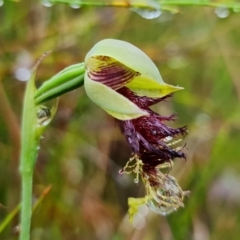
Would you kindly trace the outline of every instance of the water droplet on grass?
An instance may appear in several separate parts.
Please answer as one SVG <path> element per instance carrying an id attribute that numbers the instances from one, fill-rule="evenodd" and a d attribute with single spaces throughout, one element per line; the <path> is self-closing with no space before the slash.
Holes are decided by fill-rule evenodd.
<path id="1" fill-rule="evenodd" d="M 51 1 L 47 0 L 41 0 L 42 5 L 44 5 L 46 7 L 52 7 L 53 3 Z"/>
<path id="2" fill-rule="evenodd" d="M 153 19 L 157 18 L 161 15 L 162 11 L 159 9 L 152 10 L 139 8 L 131 8 L 131 10 L 137 13 L 141 16 L 146 19 Z"/>
<path id="3" fill-rule="evenodd" d="M 81 6 L 82 5 L 78 2 L 74 3 L 70 3 L 69 6 L 74 9 L 79 9 Z"/>
<path id="4" fill-rule="evenodd" d="M 147 5 L 144 7 L 135 7 L 131 8 L 131 10 L 137 13 L 141 16 L 146 19 L 151 19 L 158 18 L 162 13 L 160 4 L 155 1 L 151 0 L 152 1 L 148 1 L 148 5 Z"/>
<path id="5" fill-rule="evenodd" d="M 234 7 L 233 10 L 233 12 L 237 13 L 240 12 L 240 7 L 238 6 L 239 7 Z"/>
<path id="6" fill-rule="evenodd" d="M 46 126 L 50 123 L 51 119 L 51 111 L 48 107 L 44 106 L 40 106 L 37 112 L 37 116 L 38 124 L 41 126 Z"/>
<path id="7" fill-rule="evenodd" d="M 229 9 L 223 6 L 219 6 L 221 7 L 217 7 L 215 10 L 215 14 L 220 18 L 224 18 L 228 17 L 230 13 Z"/>

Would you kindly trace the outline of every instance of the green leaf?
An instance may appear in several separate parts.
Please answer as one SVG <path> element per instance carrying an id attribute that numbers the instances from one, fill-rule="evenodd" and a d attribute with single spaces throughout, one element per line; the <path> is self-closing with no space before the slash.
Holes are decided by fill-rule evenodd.
<path id="1" fill-rule="evenodd" d="M 40 104 L 51 99 L 58 97 L 62 95 L 67 92 L 71 91 L 82 86 L 84 82 L 85 64 L 81 63 L 79 64 L 72 65 L 66 68 L 48 80 L 36 91 L 35 96 L 35 102 L 36 104 Z"/>

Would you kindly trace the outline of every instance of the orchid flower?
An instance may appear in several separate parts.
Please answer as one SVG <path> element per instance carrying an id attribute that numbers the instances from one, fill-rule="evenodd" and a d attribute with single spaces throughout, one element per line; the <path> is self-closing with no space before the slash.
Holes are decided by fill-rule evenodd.
<path id="1" fill-rule="evenodd" d="M 85 59 L 86 68 L 84 84 L 86 92 L 90 99 L 115 118 L 121 130 L 132 149 L 132 155 L 125 167 L 121 170 L 121 174 L 134 172 L 136 175 L 135 182 L 139 182 L 139 176 L 143 180 L 146 190 L 146 197 L 142 201 L 130 199 L 129 202 L 130 208 L 129 212 L 131 218 L 135 214 L 135 210 L 136 205 L 146 202 L 152 209 L 164 215 L 169 213 L 183 205 L 183 197 L 189 193 L 182 191 L 175 178 L 167 174 L 163 174 L 161 169 L 166 168 L 171 168 L 173 159 L 177 158 L 186 158 L 181 147 L 174 147 L 188 131 L 185 127 L 175 129 L 167 126 L 163 122 L 175 120 L 175 115 L 164 117 L 151 110 L 150 106 L 166 99 L 174 92 L 183 88 L 165 84 L 157 68 L 148 56 L 139 49 L 129 43 L 119 40 L 107 39 L 97 43 L 88 53 Z"/>
<path id="2" fill-rule="evenodd" d="M 55 79 L 62 78 L 57 91 L 51 81 L 38 90 L 36 94 L 36 102 L 38 103 L 53 96 L 59 95 L 58 91 L 63 93 L 67 91 L 65 86 L 67 81 L 63 79 L 67 71 L 69 82 L 75 79 L 75 82 L 67 89 L 72 89 L 76 86 L 80 86 L 83 82 L 77 80 L 81 74 L 84 78 L 84 87 L 89 98 L 109 114 L 114 117 L 116 121 L 132 150 L 132 154 L 125 166 L 120 172 L 120 174 L 125 174 L 133 173 L 136 175 L 134 180 L 137 184 L 142 178 L 146 192 L 146 196 L 139 199 L 129 198 L 129 214 L 131 221 L 138 210 L 138 207 L 142 204 L 146 204 L 155 211 L 163 215 L 170 213 L 184 206 L 183 201 L 184 197 L 188 195 L 190 191 L 183 191 L 175 178 L 168 174 L 171 169 L 175 158 L 186 158 L 179 143 L 187 132 L 186 127 L 174 128 L 167 126 L 165 122 L 175 120 L 175 115 L 164 117 L 150 109 L 151 106 L 164 100 L 170 97 L 173 92 L 183 89 L 181 87 L 169 85 L 164 82 L 156 66 L 146 54 L 136 47 L 129 43 L 123 41 L 111 39 L 106 39 L 99 42 L 87 53 L 84 63 L 67 69 L 62 71 Z"/>

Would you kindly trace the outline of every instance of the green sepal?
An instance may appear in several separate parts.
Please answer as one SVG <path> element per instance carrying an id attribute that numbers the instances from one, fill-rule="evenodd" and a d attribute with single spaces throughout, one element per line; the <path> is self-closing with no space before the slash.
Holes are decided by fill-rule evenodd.
<path id="1" fill-rule="evenodd" d="M 123 64 L 127 67 L 158 82 L 160 83 L 164 83 L 158 69 L 149 57 L 142 51 L 140 49 L 129 43 L 124 41 L 112 39 L 104 39 L 96 44 L 87 54 L 85 58 L 86 63 L 90 57 L 95 56 L 107 56 L 112 58 Z"/>

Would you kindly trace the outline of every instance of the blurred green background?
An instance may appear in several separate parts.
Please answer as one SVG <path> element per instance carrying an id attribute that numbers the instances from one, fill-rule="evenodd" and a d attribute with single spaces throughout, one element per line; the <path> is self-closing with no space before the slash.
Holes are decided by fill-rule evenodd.
<path id="1" fill-rule="evenodd" d="M 133 176 L 119 176 L 118 171 L 126 162 L 130 155 L 130 149 L 112 118 L 90 101 L 82 88 L 61 97 L 57 114 L 45 133 L 42 139 L 34 176 L 33 201 L 37 201 L 42 194 L 43 198 L 33 215 L 31 236 L 33 240 L 70 240 L 74 239 L 87 240 L 120 240 L 124 239 L 133 240 L 236 240 L 240 238 L 240 99 L 240 13 L 222 8 L 196 7 L 181 7 L 176 15 L 164 10 L 158 18 L 150 20 L 145 19 L 127 8 L 93 7 L 74 8 L 63 4 L 46 7 L 38 1 L 27 0 L 23 2 L 5 2 L 0 8 L 0 224 L 20 202 L 20 181 L 18 169 L 19 141 L 19 129 L 23 96 L 29 71 L 40 56 L 49 49 L 53 51 L 39 67 L 36 78 L 38 85 L 65 67 L 83 61 L 86 54 L 95 43 L 104 38 L 116 38 L 130 42 L 148 54 L 158 67 L 165 82 L 186 88 L 176 93 L 169 101 L 156 105 L 155 110 L 162 114 L 178 113 L 178 121 L 171 124 L 176 127 L 187 125 L 190 133 L 184 140 L 186 147 L 187 161 L 176 159 L 171 175 L 175 176 L 184 190 L 191 190 L 191 196 L 185 200 L 185 207 L 166 217 L 150 212 L 141 218 L 139 223 L 130 224 L 127 215 L 127 197 L 143 197 L 143 186 L 133 183 Z M 17 239 L 18 214 L 0 233 L 0 240 Z M 52 190 L 46 193 L 49 184 Z"/>

